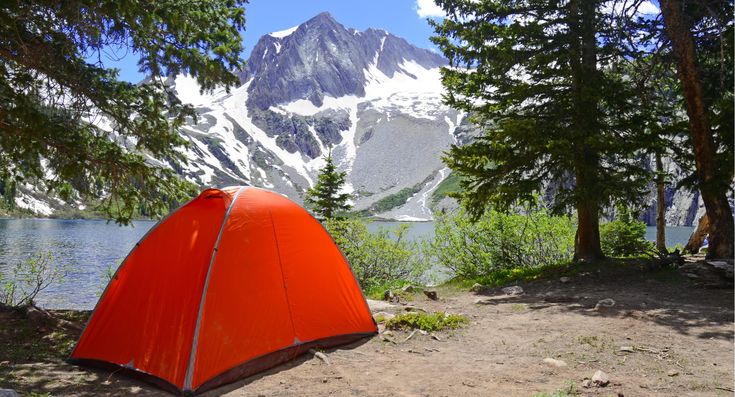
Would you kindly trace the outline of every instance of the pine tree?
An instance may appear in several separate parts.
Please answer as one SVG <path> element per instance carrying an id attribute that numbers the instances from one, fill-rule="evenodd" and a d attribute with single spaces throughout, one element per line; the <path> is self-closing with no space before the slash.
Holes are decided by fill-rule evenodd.
<path id="1" fill-rule="evenodd" d="M 678 0 L 660 0 L 661 8 L 667 35 L 676 60 L 676 65 L 689 121 L 689 145 L 692 149 L 695 171 L 688 182 L 700 190 L 709 223 L 710 242 L 707 257 L 732 258 L 735 251 L 734 243 L 735 229 L 732 211 L 726 195 L 732 189 L 733 169 L 733 46 L 732 2 L 717 0 L 690 2 Z"/>
<path id="2" fill-rule="evenodd" d="M 352 206 L 348 203 L 352 195 L 345 193 L 340 193 L 345 183 L 347 174 L 339 171 L 333 161 L 330 149 L 325 159 L 326 163 L 319 173 L 317 183 L 307 191 L 305 198 L 305 203 L 316 215 L 320 219 L 325 220 L 337 218 L 342 213 L 349 210 Z"/>
<path id="3" fill-rule="evenodd" d="M 431 21 L 437 35 L 432 39 L 449 60 L 449 66 L 442 71 L 442 81 L 447 90 L 446 103 L 469 113 L 473 122 L 483 130 L 485 134 L 466 146 L 453 146 L 443 160 L 462 177 L 463 192 L 457 196 L 472 215 L 479 216 L 491 205 L 506 210 L 519 201 L 530 201 L 550 183 L 557 187 L 552 206 L 559 211 L 576 210 L 578 226 L 574 257 L 579 260 L 595 260 L 603 257 L 600 244 L 599 221 L 601 209 L 615 201 L 640 202 L 648 176 L 639 159 L 643 139 L 639 101 L 631 84 L 617 69 L 631 53 L 620 31 L 625 28 L 626 15 L 606 10 L 604 1 L 586 0 L 551 1 L 501 0 L 470 1 L 464 0 L 436 0 L 449 16 L 441 22 Z"/>
<path id="4" fill-rule="evenodd" d="M 185 200 L 195 186 L 181 180 L 173 170 L 185 160 L 182 148 L 187 142 L 179 135 L 178 128 L 195 113 L 192 107 L 183 104 L 167 90 L 166 77 L 185 72 L 195 77 L 204 90 L 223 84 L 228 87 L 240 83 L 234 71 L 241 67 L 242 38 L 240 32 L 244 28 L 246 0 L 182 0 L 140 1 L 118 0 L 78 1 L 7 0 L 0 3 L 0 180 L 10 180 L 14 183 L 30 183 L 55 193 L 64 199 L 102 199 L 101 209 L 118 222 L 127 223 L 137 209 L 143 207 L 154 217 L 169 210 L 169 203 Z M 105 64 L 119 54 L 137 58 L 139 71 L 149 76 L 143 84 L 135 84 L 118 80 L 118 71 Z"/>

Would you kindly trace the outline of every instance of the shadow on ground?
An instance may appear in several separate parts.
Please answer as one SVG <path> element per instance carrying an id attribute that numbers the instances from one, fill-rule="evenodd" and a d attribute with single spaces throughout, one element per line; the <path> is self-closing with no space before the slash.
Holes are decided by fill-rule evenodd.
<path id="1" fill-rule="evenodd" d="M 679 333 L 709 339 L 734 340 L 733 329 L 720 332 L 713 332 L 710 327 L 720 325 L 733 325 L 733 288 L 702 288 L 677 272 L 675 268 L 649 269 L 641 265 L 612 263 L 608 267 L 596 266 L 569 276 L 562 282 L 563 272 L 550 279 L 516 284 L 523 288 L 524 293 L 516 296 L 503 295 L 501 288 L 487 290 L 479 295 L 489 297 L 483 300 L 483 304 L 499 304 L 503 303 L 526 304 L 530 310 L 535 310 L 555 306 L 563 310 L 586 316 L 599 317 L 631 317 L 654 322 Z M 600 302 L 606 299 L 612 299 L 615 304 L 608 308 L 609 302 Z M 705 332 L 704 327 L 710 328 Z"/>

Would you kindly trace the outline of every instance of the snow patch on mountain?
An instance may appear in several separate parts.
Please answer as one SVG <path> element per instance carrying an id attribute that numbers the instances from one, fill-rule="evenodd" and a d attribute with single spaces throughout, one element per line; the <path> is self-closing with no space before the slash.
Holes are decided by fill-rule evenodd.
<path id="1" fill-rule="evenodd" d="M 186 104 L 190 104 L 194 106 L 206 106 L 221 97 L 227 94 L 225 88 L 217 88 L 208 92 L 202 92 L 201 88 L 196 79 L 190 75 L 186 74 L 175 76 L 173 84 L 175 88 L 175 92 L 179 100 Z"/>
<path id="2" fill-rule="evenodd" d="M 46 216 L 52 215 L 54 212 L 53 208 L 47 203 L 32 196 L 27 194 L 21 194 L 15 198 L 15 205 L 19 208 L 29 210 L 39 215 Z"/>
<path id="3" fill-rule="evenodd" d="M 295 32 L 300 26 L 300 25 L 292 27 L 291 28 L 280 31 L 269 33 L 269 35 L 275 38 L 282 39 L 289 36 Z"/>

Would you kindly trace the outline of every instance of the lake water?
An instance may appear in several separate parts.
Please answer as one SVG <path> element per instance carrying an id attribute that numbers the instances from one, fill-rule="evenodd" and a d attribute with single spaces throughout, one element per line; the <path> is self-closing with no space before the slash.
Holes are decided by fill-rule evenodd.
<path id="1" fill-rule="evenodd" d="M 122 227 L 99 220 L 10 219 L 0 219 L 0 270 L 4 270 L 38 252 L 52 252 L 57 262 L 69 265 L 72 270 L 64 283 L 52 286 L 37 297 L 38 304 L 46 308 L 67 309 L 92 309 L 104 288 L 106 271 L 109 266 L 116 268 L 136 243 L 156 222 L 150 221 L 136 221 L 134 227 Z M 678 243 L 685 244 L 694 228 L 688 227 L 668 227 L 667 232 L 667 245 L 672 246 Z M 407 236 L 411 239 L 433 237 L 433 224 L 429 222 L 411 223 Z M 394 227 L 402 223 L 396 222 L 372 222 L 369 227 L 372 231 L 382 227 Z M 648 228 L 647 238 L 653 240 L 655 236 L 655 228 Z"/>

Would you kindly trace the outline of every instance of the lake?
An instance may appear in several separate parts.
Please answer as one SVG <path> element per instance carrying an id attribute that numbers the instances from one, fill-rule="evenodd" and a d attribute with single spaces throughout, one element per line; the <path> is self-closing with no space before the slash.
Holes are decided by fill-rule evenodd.
<path id="1" fill-rule="evenodd" d="M 134 227 L 122 227 L 100 220 L 13 219 L 0 219 L 0 270 L 4 270 L 38 252 L 52 252 L 57 262 L 70 265 L 72 270 L 64 283 L 53 285 L 39 295 L 37 301 L 40 306 L 57 309 L 92 309 L 105 286 L 105 275 L 108 267 L 116 268 L 136 243 L 156 222 L 150 221 L 136 221 Z M 692 227 L 667 227 L 667 245 L 672 246 L 678 243 L 685 244 L 693 229 Z M 433 224 L 429 222 L 409 223 L 410 227 L 407 236 L 411 239 L 433 237 Z M 396 222 L 372 222 L 369 227 L 373 231 L 381 227 L 394 227 L 402 223 Z M 655 236 L 655 228 L 650 227 L 647 231 L 647 238 L 653 240 Z"/>

